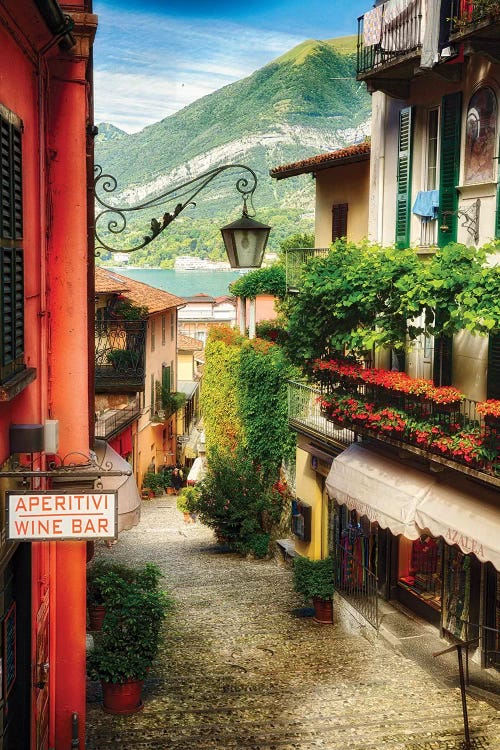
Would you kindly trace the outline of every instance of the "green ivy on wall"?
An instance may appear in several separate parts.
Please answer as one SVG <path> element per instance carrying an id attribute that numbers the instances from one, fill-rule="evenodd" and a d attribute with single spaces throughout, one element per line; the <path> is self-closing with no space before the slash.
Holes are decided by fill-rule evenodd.
<path id="1" fill-rule="evenodd" d="M 284 268 L 279 265 L 274 265 L 269 267 L 257 269 L 247 273 L 230 285 L 230 291 L 234 296 L 244 298 L 253 299 L 260 294 L 265 294 L 274 296 L 282 299 L 286 293 L 286 281 Z"/>

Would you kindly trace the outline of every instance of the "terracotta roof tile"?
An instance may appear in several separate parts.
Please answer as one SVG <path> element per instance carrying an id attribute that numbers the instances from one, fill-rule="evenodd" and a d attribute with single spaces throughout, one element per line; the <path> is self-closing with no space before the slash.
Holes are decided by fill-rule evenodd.
<path id="1" fill-rule="evenodd" d="M 179 333 L 178 337 L 177 348 L 180 350 L 188 350 L 197 351 L 203 348 L 203 343 L 200 339 L 196 339 Z"/>
<path id="2" fill-rule="evenodd" d="M 135 305 L 140 306 L 146 306 L 150 314 L 158 313 L 171 308 L 175 308 L 185 304 L 185 300 L 170 293 L 156 288 L 144 283 L 122 276 L 114 271 L 102 268 L 96 268 L 96 293 L 120 292 Z M 115 288 L 111 288 L 113 284 Z"/>
<path id="3" fill-rule="evenodd" d="M 276 167 L 269 172 L 270 176 L 277 179 L 282 179 L 300 174 L 308 173 L 349 163 L 369 159 L 371 147 L 370 141 L 366 141 L 359 144 L 355 144 L 335 151 L 322 154 L 300 161 L 289 164 Z"/>

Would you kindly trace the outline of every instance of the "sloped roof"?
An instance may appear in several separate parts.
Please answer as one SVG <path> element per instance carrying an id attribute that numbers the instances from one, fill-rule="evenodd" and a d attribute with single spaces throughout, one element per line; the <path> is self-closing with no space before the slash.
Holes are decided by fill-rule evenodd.
<path id="1" fill-rule="evenodd" d="M 355 144 L 335 151 L 322 154 L 300 161 L 276 167 L 269 172 L 270 176 L 277 179 L 282 179 L 301 174 L 309 173 L 342 165 L 366 160 L 370 158 L 371 145 L 369 140 L 359 144 Z"/>
<path id="2" fill-rule="evenodd" d="M 203 343 L 200 339 L 196 339 L 179 333 L 178 337 L 177 348 L 180 350 L 184 350 L 197 351 L 203 348 Z"/>
<path id="3" fill-rule="evenodd" d="M 211 296 L 205 293 L 198 293 L 184 298 L 184 302 L 195 303 L 212 303 L 216 300 Z"/>
<path id="4" fill-rule="evenodd" d="M 96 269 L 95 280 L 97 294 L 110 293 L 123 293 L 134 305 L 147 307 L 150 314 L 161 312 L 168 309 L 182 306 L 185 304 L 185 300 L 170 293 L 121 275 L 113 271 L 101 267 Z"/>
<path id="5" fill-rule="evenodd" d="M 117 294 L 126 292 L 128 289 L 127 279 L 117 274 L 113 274 L 101 267 L 95 267 L 95 290 L 97 294 L 115 293 Z"/>

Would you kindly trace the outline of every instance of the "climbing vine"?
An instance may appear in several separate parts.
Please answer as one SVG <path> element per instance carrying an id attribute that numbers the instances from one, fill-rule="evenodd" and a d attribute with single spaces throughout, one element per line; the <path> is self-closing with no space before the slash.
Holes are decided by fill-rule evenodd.
<path id="1" fill-rule="evenodd" d="M 500 331 L 500 272 L 497 266 L 486 265 L 486 256 L 499 250 L 495 244 L 478 249 L 453 242 L 437 251 L 430 261 L 421 261 L 413 249 L 401 250 L 364 243 L 358 245 L 344 240 L 337 240 L 326 257 L 314 257 L 304 266 L 299 294 L 289 298 L 281 306 L 288 318 L 288 354 L 296 364 L 322 356 L 327 351 L 363 351 L 375 346 L 386 346 L 404 350 L 407 341 L 422 333 L 437 336 L 450 336 L 462 329 L 481 334 Z"/>

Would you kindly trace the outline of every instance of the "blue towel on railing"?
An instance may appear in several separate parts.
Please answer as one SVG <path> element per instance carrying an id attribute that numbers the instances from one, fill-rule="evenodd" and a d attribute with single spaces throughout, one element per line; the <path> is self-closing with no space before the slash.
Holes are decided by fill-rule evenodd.
<path id="1" fill-rule="evenodd" d="M 412 209 L 413 213 L 420 216 L 425 220 L 432 220 L 437 218 L 439 206 L 439 190 L 431 190 L 429 191 L 419 191 L 417 195 Z"/>

